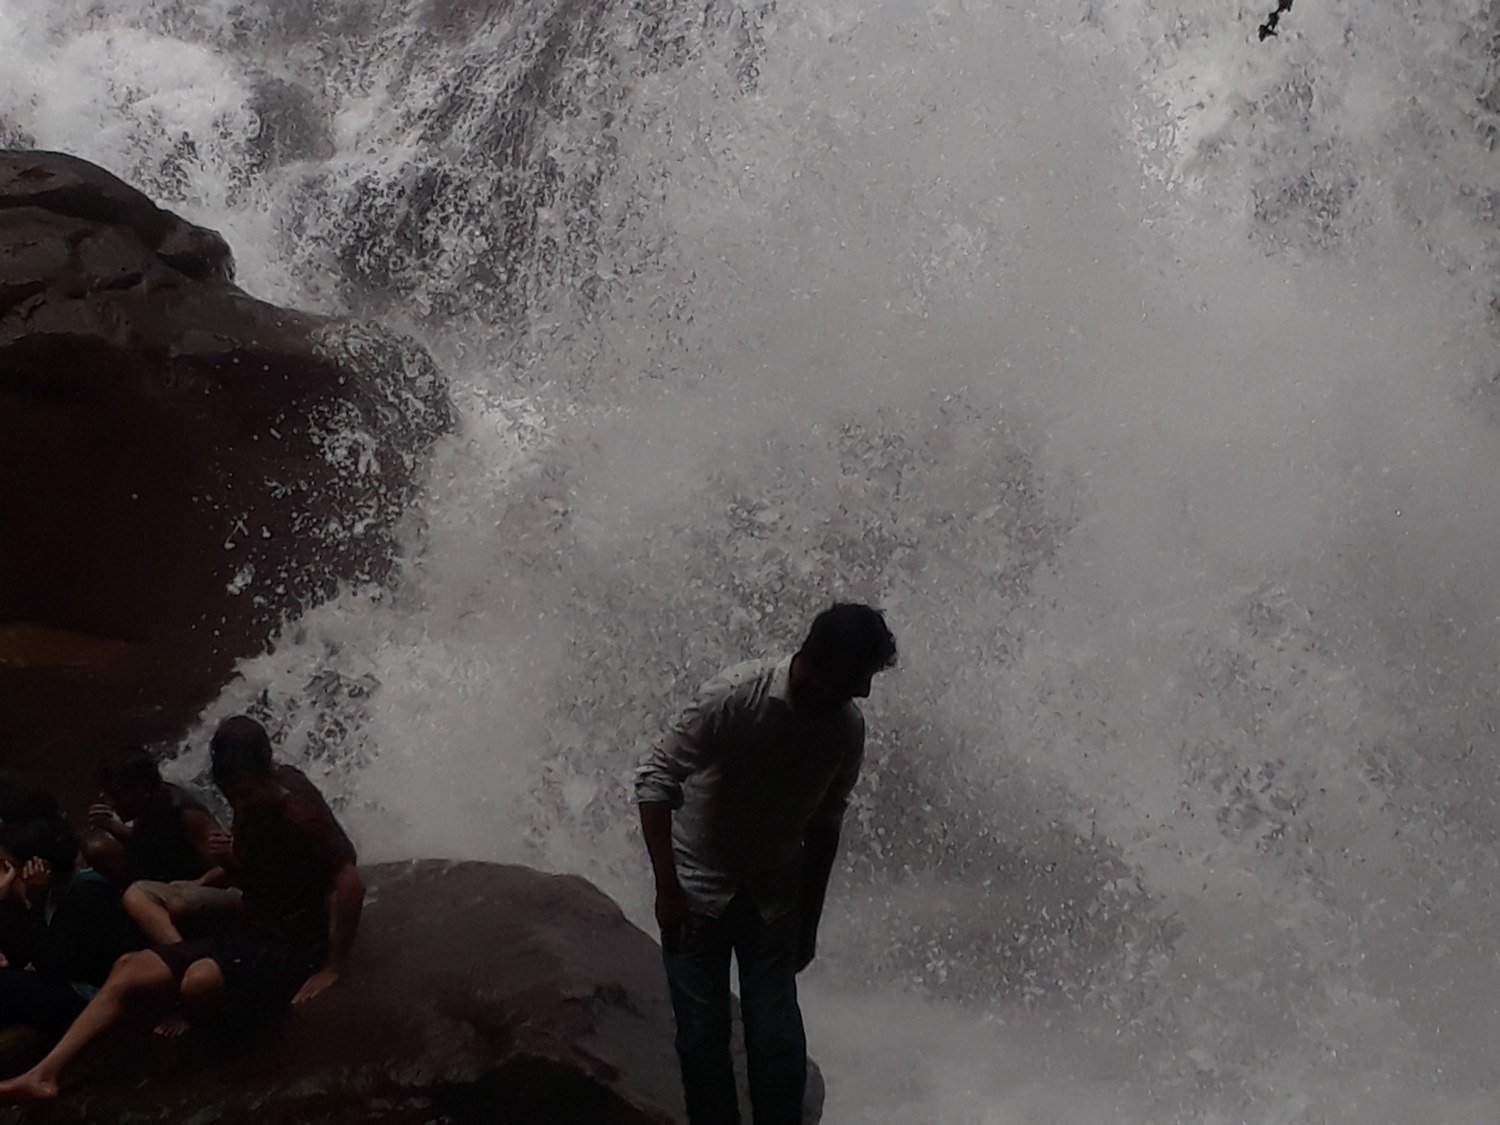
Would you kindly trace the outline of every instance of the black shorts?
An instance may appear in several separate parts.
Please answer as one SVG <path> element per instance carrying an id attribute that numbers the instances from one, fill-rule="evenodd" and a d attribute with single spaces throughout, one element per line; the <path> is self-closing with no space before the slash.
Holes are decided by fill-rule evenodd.
<path id="1" fill-rule="evenodd" d="M 237 925 L 221 932 L 171 945 L 154 946 L 152 951 L 166 964 L 179 984 L 189 966 L 197 961 L 207 959 L 217 963 L 224 978 L 226 992 L 237 1001 L 269 1005 L 288 1003 L 301 986 L 319 967 L 320 959 L 273 935 Z"/>

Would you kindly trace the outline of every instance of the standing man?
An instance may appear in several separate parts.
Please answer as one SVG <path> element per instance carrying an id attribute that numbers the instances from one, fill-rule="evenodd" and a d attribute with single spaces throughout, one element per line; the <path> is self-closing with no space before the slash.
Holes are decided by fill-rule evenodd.
<path id="1" fill-rule="evenodd" d="M 709 682 L 635 774 L 642 826 L 656 881 L 656 911 L 677 1027 L 676 1042 L 691 1125 L 736 1125 L 740 1120 L 730 1049 L 730 957 L 737 961 L 754 1125 L 799 1125 L 806 1079 L 806 1044 L 794 977 L 814 959 L 816 934 L 838 845 L 841 821 L 862 764 L 865 724 L 855 699 L 868 698 L 873 674 L 895 665 L 897 644 L 881 613 L 869 606 L 839 602 L 819 615 L 795 656 L 736 665 Z"/>

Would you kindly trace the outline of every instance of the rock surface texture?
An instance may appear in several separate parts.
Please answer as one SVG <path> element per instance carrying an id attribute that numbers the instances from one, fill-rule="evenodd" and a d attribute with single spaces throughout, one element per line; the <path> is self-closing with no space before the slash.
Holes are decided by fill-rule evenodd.
<path id="1" fill-rule="evenodd" d="M 234 285 L 232 253 L 218 234 L 183 221 L 97 166 L 57 153 L 0 149 L 0 757 L 36 778 L 78 776 L 78 755 L 109 738 L 170 736 L 219 690 L 236 660 L 259 650 L 288 614 L 327 596 L 340 582 L 378 581 L 390 570 L 394 530 L 415 493 L 427 453 L 451 420 L 446 388 L 425 350 L 380 328 L 289 311 L 253 298 Z"/>
<path id="2" fill-rule="evenodd" d="M 663 1125 L 682 1121 L 683 1110 L 672 1040 L 672 1018 L 656 943 L 626 919 L 616 904 L 584 880 L 504 865 L 428 861 L 368 868 L 369 898 L 351 975 L 318 1001 L 240 1042 L 210 1048 L 204 1035 L 177 1042 L 158 1040 L 142 1028 L 123 1028 L 66 1076 L 62 1100 L 44 1116 L 58 1122 L 354 1123 L 492 1122 L 513 1125 Z M 805 1122 L 819 1120 L 821 1080 L 814 1075 Z"/>

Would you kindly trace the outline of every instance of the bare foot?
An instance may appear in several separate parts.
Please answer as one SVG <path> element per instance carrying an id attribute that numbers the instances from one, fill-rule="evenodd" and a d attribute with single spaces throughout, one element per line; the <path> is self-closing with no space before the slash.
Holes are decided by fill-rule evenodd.
<path id="1" fill-rule="evenodd" d="M 186 1035 L 192 1030 L 193 1024 L 187 1016 L 179 1012 L 174 1012 L 163 1018 L 154 1029 L 155 1034 L 161 1037 L 169 1039 L 179 1038 Z"/>
<path id="2" fill-rule="evenodd" d="M 13 1104 L 49 1101 L 58 1098 L 58 1087 L 55 1079 L 39 1076 L 32 1070 L 21 1075 L 0 1083 L 0 1104 Z"/>

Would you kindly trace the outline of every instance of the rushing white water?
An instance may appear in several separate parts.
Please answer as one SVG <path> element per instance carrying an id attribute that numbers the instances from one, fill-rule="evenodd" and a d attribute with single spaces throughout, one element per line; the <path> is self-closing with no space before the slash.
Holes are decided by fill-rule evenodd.
<path id="1" fill-rule="evenodd" d="M 631 764 L 696 680 L 722 662 L 784 647 L 833 593 L 887 605 L 904 653 L 871 702 L 872 748 L 806 1008 L 830 1087 L 829 1122 L 1494 1123 L 1500 986 L 1494 679 L 1500 596 L 1489 575 L 1500 544 L 1500 441 L 1493 419 L 1499 13 L 1489 4 L 1299 0 L 1271 41 L 1254 34 L 1267 12 L 1185 0 L 1022 6 L 975 0 L 680 5 L 351 0 L 313 6 L 157 0 L 0 0 L 0 137 L 96 159 L 232 241 L 248 289 L 280 302 L 381 316 L 424 338 L 451 377 L 464 420 L 439 453 L 396 587 L 348 593 L 304 616 L 203 718 L 254 705 L 339 796 L 366 854 L 511 858 L 589 874 L 645 921 L 647 887 L 625 781 Z"/>

